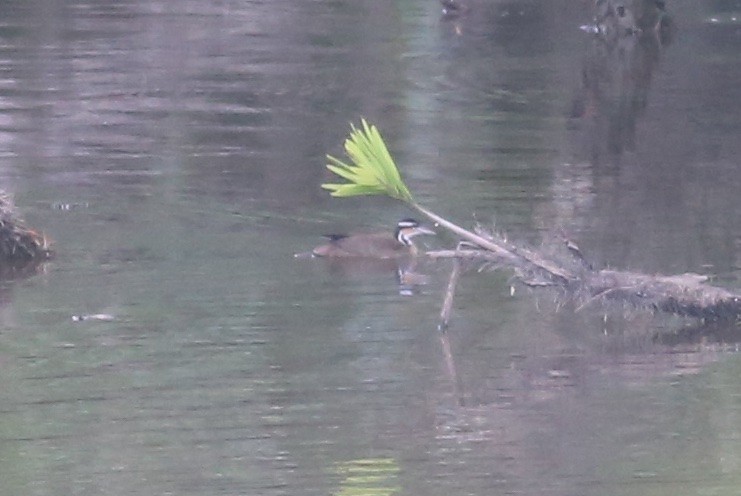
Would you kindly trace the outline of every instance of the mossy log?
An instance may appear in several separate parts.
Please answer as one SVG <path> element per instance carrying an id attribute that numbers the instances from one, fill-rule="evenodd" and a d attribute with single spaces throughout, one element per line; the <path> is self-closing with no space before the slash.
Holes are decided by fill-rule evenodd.
<path id="1" fill-rule="evenodd" d="M 679 315 L 698 318 L 710 322 L 721 320 L 741 321 L 741 295 L 724 289 L 706 284 L 708 277 L 699 274 L 689 273 L 671 276 L 654 275 L 610 270 L 602 270 L 587 274 L 582 285 L 591 295 L 592 299 L 606 298 L 622 300 L 636 306 L 646 307 Z"/>
<path id="2" fill-rule="evenodd" d="M 41 233 L 27 227 L 23 221 L 16 216 L 12 201 L 8 195 L 0 192 L 0 275 L 3 275 L 36 266 L 41 262 L 50 258 L 52 253 L 47 238 Z"/>

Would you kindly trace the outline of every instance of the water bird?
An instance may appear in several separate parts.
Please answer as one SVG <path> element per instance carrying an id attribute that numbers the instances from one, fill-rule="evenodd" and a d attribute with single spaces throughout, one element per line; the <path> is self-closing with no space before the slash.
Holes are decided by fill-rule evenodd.
<path id="1" fill-rule="evenodd" d="M 399 220 L 393 232 L 367 233 L 362 233 L 350 235 L 342 234 L 331 234 L 325 236 L 331 240 L 327 244 L 316 247 L 312 251 L 312 255 L 316 257 L 367 258 L 372 259 L 389 259 L 415 255 L 419 252 L 412 240 L 415 236 L 426 234 L 435 235 L 434 231 L 421 225 L 418 221 L 410 218 Z"/>

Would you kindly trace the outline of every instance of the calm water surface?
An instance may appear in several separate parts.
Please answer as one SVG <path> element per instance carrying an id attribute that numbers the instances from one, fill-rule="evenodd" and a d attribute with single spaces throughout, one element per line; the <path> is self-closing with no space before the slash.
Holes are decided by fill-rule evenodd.
<path id="1" fill-rule="evenodd" d="M 678 30 L 672 42 L 603 46 L 578 29 L 590 20 L 582 1 L 476 2 L 473 16 L 442 22 L 436 1 L 51 1 L 0 3 L 0 179 L 27 221 L 53 237 L 59 256 L 36 276 L 1 283 L 0 494 L 448 495 L 452 494 L 595 495 L 735 494 L 741 486 L 741 364 L 733 337 L 696 344 L 674 332 L 688 323 L 632 310 L 560 307 L 553 294 L 518 289 L 510 296 L 510 273 L 466 273 L 460 282 L 451 329 L 444 336 L 435 327 L 450 265 L 423 261 L 413 268 L 424 284 L 400 286 L 394 267 L 334 265 L 292 256 L 319 243 L 323 233 L 356 228 L 385 228 L 411 212 L 382 198 L 333 200 L 323 190 L 325 153 L 339 154 L 350 123 L 365 117 L 378 124 L 418 200 L 462 224 L 480 220 L 536 245 L 556 230 L 568 231 L 596 265 L 651 272 L 712 274 L 719 285 L 738 288 L 741 271 L 741 140 L 741 41 L 733 24 L 711 25 L 714 2 L 669 1 Z M 114 320 L 72 320 L 83 314 L 110 314 Z M 425 239 L 429 247 L 451 246 L 453 238 Z"/>

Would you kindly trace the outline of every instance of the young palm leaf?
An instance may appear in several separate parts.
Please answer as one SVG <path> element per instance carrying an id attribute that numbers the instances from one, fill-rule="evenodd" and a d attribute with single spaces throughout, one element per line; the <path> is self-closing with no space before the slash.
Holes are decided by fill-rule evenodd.
<path id="1" fill-rule="evenodd" d="M 328 154 L 327 158 L 330 163 L 326 165 L 329 170 L 348 181 L 347 183 L 324 183 L 322 187 L 331 191 L 332 196 L 345 197 L 382 194 L 409 203 L 413 203 L 413 197 L 403 181 L 393 160 L 376 126 L 370 125 L 363 118 L 362 128 L 358 129 L 353 124 L 350 135 L 345 142 L 345 150 L 352 164 L 346 163 Z"/>
<path id="2" fill-rule="evenodd" d="M 321 186 L 331 191 L 334 197 L 347 197 L 384 194 L 404 202 L 438 224 L 466 239 L 483 247 L 496 251 L 501 249 L 487 240 L 441 217 L 417 204 L 403 181 L 393 160 L 376 126 L 370 125 L 363 118 L 361 130 L 352 125 L 350 136 L 345 140 L 345 150 L 353 164 L 348 164 L 332 156 L 326 156 L 331 163 L 326 165 L 328 169 L 349 182 L 345 183 L 326 183 Z"/>

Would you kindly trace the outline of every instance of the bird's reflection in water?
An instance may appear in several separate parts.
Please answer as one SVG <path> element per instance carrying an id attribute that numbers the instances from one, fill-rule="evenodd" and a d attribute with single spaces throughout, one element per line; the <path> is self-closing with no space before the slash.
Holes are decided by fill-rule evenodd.
<path id="1" fill-rule="evenodd" d="M 419 257 L 410 256 L 391 259 L 353 258 L 327 258 L 323 260 L 333 275 L 349 279 L 365 279 L 375 276 L 389 274 L 389 280 L 393 277 L 398 287 L 399 294 L 405 296 L 412 296 L 418 293 L 422 287 L 429 283 L 429 276 L 418 271 Z"/>

